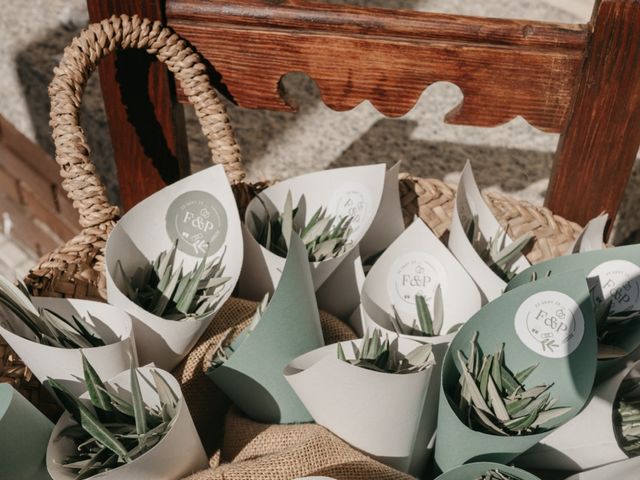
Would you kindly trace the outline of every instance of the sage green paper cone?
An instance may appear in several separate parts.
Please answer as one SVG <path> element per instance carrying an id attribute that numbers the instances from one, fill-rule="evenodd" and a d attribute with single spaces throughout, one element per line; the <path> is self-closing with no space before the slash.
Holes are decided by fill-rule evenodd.
<path id="1" fill-rule="evenodd" d="M 18 392 L 8 384 L 0 383 L 0 478 L 15 480 L 37 480 L 50 478 L 46 472 L 45 460 L 48 441 L 54 425 Z"/>
<path id="2" fill-rule="evenodd" d="M 534 274 L 539 278 L 543 278 L 550 272 L 550 276 L 577 270 L 583 270 L 586 277 L 599 277 L 602 288 L 603 299 L 612 299 L 612 311 L 619 312 L 626 310 L 640 310 L 640 245 L 626 246 L 563 256 L 534 265 L 516 276 L 507 286 L 507 291 L 530 283 Z M 599 380 L 622 365 L 625 359 L 640 346 L 640 319 L 606 341 L 608 343 L 625 351 L 627 355 L 621 358 L 598 361 L 598 374 Z"/>
<path id="3" fill-rule="evenodd" d="M 596 335 L 589 295 L 583 272 L 574 272 L 531 283 L 504 294 L 484 307 L 464 325 L 453 340 L 444 360 L 439 408 L 435 460 L 441 471 L 446 472 L 464 463 L 478 461 L 489 461 L 506 464 L 538 442 L 554 429 L 579 413 L 590 395 L 596 370 Z M 478 331 L 477 344 L 485 354 L 492 354 L 504 343 L 505 366 L 514 373 L 534 365 L 538 365 L 525 382 L 527 388 L 539 385 L 552 385 L 549 391 L 551 397 L 557 399 L 556 407 L 570 407 L 570 411 L 548 423 L 548 429 L 539 433 L 516 436 L 493 435 L 470 429 L 458 416 L 458 408 L 454 394 L 460 377 L 457 353 L 460 349 L 468 356 L 470 341 Z M 560 322 L 567 328 L 560 329 Z"/>
<path id="4" fill-rule="evenodd" d="M 306 249 L 298 236 L 293 233 L 287 258 L 277 287 L 259 322 L 229 358 L 221 365 L 208 371 L 208 375 L 225 394 L 248 416 L 257 421 L 265 423 L 300 423 L 313 421 L 311 416 L 283 376 L 283 368 L 296 357 L 324 345 L 324 343 Z"/>
<path id="5" fill-rule="evenodd" d="M 492 470 L 496 470 L 502 473 L 510 475 L 518 480 L 540 480 L 538 477 L 523 470 L 513 467 L 491 462 L 478 462 L 460 466 L 437 477 L 436 480 L 475 480 L 482 475 Z"/>

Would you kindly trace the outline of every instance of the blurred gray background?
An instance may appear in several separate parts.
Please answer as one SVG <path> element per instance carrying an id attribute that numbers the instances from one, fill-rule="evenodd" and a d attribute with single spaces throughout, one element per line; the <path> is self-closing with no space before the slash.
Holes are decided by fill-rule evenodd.
<path id="1" fill-rule="evenodd" d="M 455 181 L 466 159 L 472 160 L 480 187 L 502 190 L 537 204 L 542 204 L 558 136 L 537 131 L 520 118 L 500 127 L 489 129 L 445 125 L 442 116 L 463 99 L 460 90 L 452 84 L 439 83 L 430 87 L 411 111 L 400 119 L 387 119 L 366 102 L 348 112 L 334 113 L 321 102 L 314 82 L 303 74 L 289 74 L 284 80 L 286 98 L 300 108 L 296 114 L 245 110 L 229 104 L 229 111 L 249 174 L 251 179 L 281 178 L 330 167 L 367 163 L 403 161 L 403 170 L 419 175 Z M 53 154 L 49 125 L 47 87 L 64 47 L 88 22 L 84 0 L 0 0 L 0 113 L 25 134 Z M 510 18 L 522 18 L 563 22 L 587 22 L 594 0 L 483 0 L 324 0 L 337 3 Z M 92 148 L 92 158 L 108 186 L 111 198 L 117 203 L 118 193 L 109 137 L 98 80 L 96 74 L 88 86 L 82 105 L 82 122 Z M 634 206 L 640 197 L 636 171 L 630 183 L 615 231 L 615 242 L 631 241 L 640 227 L 640 213 Z M 190 152 L 194 171 L 209 164 L 207 149 L 191 110 L 187 107 Z M 10 261 L 16 254 L 3 254 L 3 246 L 11 241 L 0 237 L 0 271 L 17 267 Z"/>

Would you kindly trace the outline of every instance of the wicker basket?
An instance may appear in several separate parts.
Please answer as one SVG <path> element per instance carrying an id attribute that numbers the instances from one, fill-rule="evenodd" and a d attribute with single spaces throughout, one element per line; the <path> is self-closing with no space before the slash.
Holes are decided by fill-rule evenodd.
<path id="1" fill-rule="evenodd" d="M 223 164 L 234 189 L 239 207 L 242 211 L 254 194 L 266 185 L 243 183 L 244 173 L 238 148 L 224 107 L 209 82 L 204 64 L 186 41 L 160 23 L 129 16 L 115 16 L 87 28 L 66 48 L 49 89 L 51 100 L 50 122 L 56 147 L 56 160 L 61 167 L 62 185 L 79 213 L 82 232 L 67 243 L 43 258 L 25 280 L 35 295 L 101 299 L 105 298 L 105 286 L 103 258 L 105 242 L 118 217 L 119 209 L 108 202 L 105 189 L 89 158 L 89 149 L 78 121 L 78 109 L 87 80 L 102 58 L 117 49 L 134 48 L 145 49 L 167 65 L 194 106 L 203 131 L 208 139 L 213 162 Z M 539 262 L 564 253 L 581 230 L 579 226 L 553 214 L 545 208 L 536 207 L 497 193 L 490 193 L 484 196 L 492 210 L 511 235 L 519 236 L 526 232 L 535 233 L 535 242 L 527 255 L 531 263 Z M 456 188 L 437 180 L 419 178 L 404 174 L 400 178 L 401 201 L 406 224 L 417 214 L 441 237 L 448 231 Z M 40 404 L 41 393 L 28 370 L 0 338 L 0 379 L 14 383 L 35 403 Z"/>

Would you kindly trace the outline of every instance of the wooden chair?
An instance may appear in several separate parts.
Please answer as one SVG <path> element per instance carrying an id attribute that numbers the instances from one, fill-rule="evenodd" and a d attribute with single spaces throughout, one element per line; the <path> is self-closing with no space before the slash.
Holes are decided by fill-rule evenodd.
<path id="1" fill-rule="evenodd" d="M 303 71 L 315 80 L 327 105 L 336 110 L 347 110 L 368 99 L 385 115 L 397 117 L 409 111 L 425 88 L 436 81 L 451 81 L 463 91 L 464 101 L 446 116 L 447 123 L 492 127 L 521 116 L 540 130 L 561 133 L 545 204 L 556 213 L 581 224 L 605 210 L 613 217 L 619 206 L 640 145 L 640 0 L 597 0 L 590 24 L 561 24 L 521 20 L 496 19 L 332 5 L 300 0 L 87 0 L 92 22 L 116 13 L 137 14 L 164 21 L 193 44 L 211 65 L 211 72 L 219 90 L 243 108 L 290 110 L 279 94 L 279 81 L 287 72 Z M 181 110 L 173 107 L 182 98 L 165 69 L 136 52 L 124 52 L 100 65 L 100 73 L 119 176 L 123 208 L 128 208 L 155 191 L 189 172 Z"/>

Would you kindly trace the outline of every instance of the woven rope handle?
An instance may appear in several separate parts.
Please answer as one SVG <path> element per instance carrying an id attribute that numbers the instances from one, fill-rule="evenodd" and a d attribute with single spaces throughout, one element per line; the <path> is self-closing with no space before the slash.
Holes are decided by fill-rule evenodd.
<path id="1" fill-rule="evenodd" d="M 56 161 L 61 166 L 62 185 L 80 215 L 80 225 L 85 228 L 113 220 L 118 214 L 118 208 L 109 203 L 103 183 L 95 174 L 95 168 L 89 158 L 89 152 L 84 133 L 79 124 L 79 106 L 88 79 L 101 59 L 117 49 L 144 49 L 164 63 L 175 76 L 189 100 L 194 106 L 203 131 L 207 138 L 213 161 L 223 165 L 231 183 L 239 183 L 245 176 L 238 147 L 224 106 L 210 83 L 200 56 L 182 39 L 174 32 L 156 21 L 123 15 L 115 16 L 91 25 L 74 39 L 66 49 L 59 65 L 54 70 L 54 77 L 49 87 L 49 94 L 51 101 L 50 123 L 56 150 Z"/>

